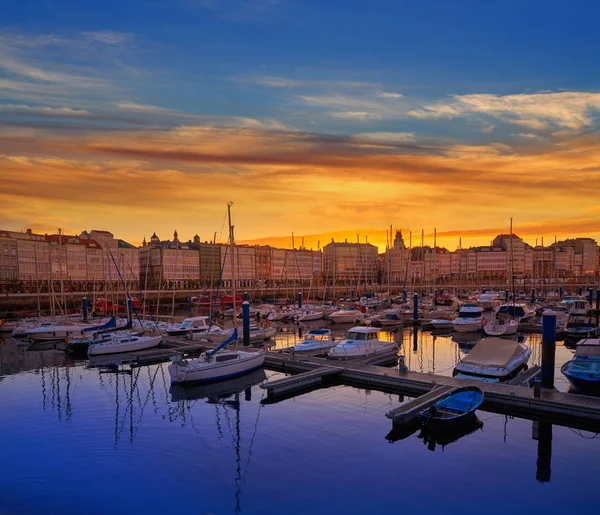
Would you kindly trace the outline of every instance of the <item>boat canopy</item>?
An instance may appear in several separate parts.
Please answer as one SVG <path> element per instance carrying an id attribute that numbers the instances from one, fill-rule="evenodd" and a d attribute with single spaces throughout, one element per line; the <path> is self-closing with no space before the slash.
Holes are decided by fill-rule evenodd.
<path id="1" fill-rule="evenodd" d="M 327 329 L 316 329 L 309 331 L 308 335 L 321 335 L 330 334 L 331 332 L 331 330 Z"/>
<path id="2" fill-rule="evenodd" d="M 516 341 L 493 337 L 483 339 L 462 359 L 462 363 L 474 365 L 478 366 L 503 368 L 507 367 L 516 356 L 523 351 L 523 347 Z"/>

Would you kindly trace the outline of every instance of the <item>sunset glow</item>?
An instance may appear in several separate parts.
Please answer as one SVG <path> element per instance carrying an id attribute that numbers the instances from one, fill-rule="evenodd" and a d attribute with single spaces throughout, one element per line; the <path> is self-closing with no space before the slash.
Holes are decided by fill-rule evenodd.
<path id="1" fill-rule="evenodd" d="M 3 229 L 54 232 L 58 226 L 73 234 L 87 228 L 107 229 L 136 245 L 154 232 L 167 239 L 176 228 L 182 238 L 227 239 L 224 228 L 225 203 L 233 200 L 237 241 L 291 247 L 294 232 L 296 245 L 316 248 L 334 239 L 367 240 L 384 249 L 388 226 L 412 232 L 414 246 L 425 231 L 425 244 L 433 245 L 433 229 L 437 229 L 438 245 L 453 248 L 485 243 L 507 228 L 511 216 L 517 233 L 531 243 L 543 237 L 589 236 L 600 240 L 600 151 L 597 116 L 600 109 L 600 94 L 584 72 L 591 55 L 584 53 L 566 76 L 528 73 L 524 66 L 491 59 L 473 72 L 473 49 L 443 65 L 445 50 L 410 41 L 412 29 L 405 27 L 394 33 L 394 45 L 406 48 L 409 55 L 383 52 L 384 33 L 392 33 L 392 24 L 383 20 L 377 28 L 367 27 L 362 43 L 346 41 L 362 14 L 357 5 L 341 15 L 351 26 L 338 29 L 347 50 L 333 43 L 321 24 L 336 12 L 327 6 L 319 22 L 312 18 L 312 7 L 284 2 L 215 2 L 174 7 L 197 22 L 194 28 L 172 22 L 181 32 L 162 35 L 153 30 L 152 20 L 165 15 L 157 6 L 148 16 L 125 27 L 93 15 L 80 27 L 68 15 L 61 26 L 48 21 L 28 28 L 9 21 L 0 34 L 0 225 Z M 239 29 L 296 35 L 286 39 L 286 52 L 251 38 L 256 53 L 248 56 L 247 41 Z M 559 69 L 562 59 L 541 48 L 551 35 L 540 30 L 541 44 L 532 60 Z M 314 37 L 324 45 L 319 51 L 301 38 L 300 21 L 314 28 Z M 431 72 L 413 58 L 432 59 L 440 78 L 430 85 Z M 492 53 L 510 30 L 491 33 L 487 50 Z M 404 15 L 425 22 L 423 9 L 406 5 Z M 503 71 L 508 75 L 502 84 L 496 76 Z M 526 36 L 511 32 L 514 42 Z M 459 79 L 452 67 L 465 71 Z"/>

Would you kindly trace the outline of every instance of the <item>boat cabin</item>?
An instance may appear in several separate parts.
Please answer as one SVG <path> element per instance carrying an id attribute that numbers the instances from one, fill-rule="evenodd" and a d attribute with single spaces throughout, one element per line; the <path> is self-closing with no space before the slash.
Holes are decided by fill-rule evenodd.
<path id="1" fill-rule="evenodd" d="M 347 335 L 347 340 L 360 341 L 374 340 L 378 340 L 379 336 L 379 330 L 375 328 L 369 327 L 365 327 L 357 326 L 350 329 Z"/>
<path id="2" fill-rule="evenodd" d="M 209 317 L 205 316 L 196 316 L 198 317 L 193 317 L 185 319 L 182 323 L 180 327 L 181 330 L 191 330 L 208 327 L 207 321 Z"/>
<path id="3" fill-rule="evenodd" d="M 328 341 L 331 336 L 331 330 L 327 329 L 316 329 L 310 331 L 306 336 L 306 341 Z"/>

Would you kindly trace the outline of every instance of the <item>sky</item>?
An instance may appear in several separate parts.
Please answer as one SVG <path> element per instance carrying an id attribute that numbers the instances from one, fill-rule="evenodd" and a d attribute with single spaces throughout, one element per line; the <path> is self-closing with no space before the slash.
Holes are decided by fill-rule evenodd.
<path id="1" fill-rule="evenodd" d="M 176 228 L 181 239 L 227 240 L 226 209 L 231 200 L 237 242 L 290 245 L 322 246 L 332 240 L 368 241 L 384 248 L 390 224 L 420 245 L 421 230 L 430 246 L 436 229 L 437 243 L 450 249 L 488 243 L 498 232 L 507 232 L 512 216 L 515 233 L 531 243 L 584 235 L 600 240 L 600 36 L 597 29 L 600 4 L 591 1 L 299 0 L 139 0 L 94 2 L 20 0 L 4 6 L 0 24 L 0 229 L 46 232 L 104 229 L 136 244 L 154 233 L 167 240 Z"/>

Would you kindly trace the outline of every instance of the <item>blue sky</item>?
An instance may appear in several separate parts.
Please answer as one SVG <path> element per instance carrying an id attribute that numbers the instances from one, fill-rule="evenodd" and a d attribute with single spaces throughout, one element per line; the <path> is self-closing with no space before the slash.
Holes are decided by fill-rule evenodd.
<path id="1" fill-rule="evenodd" d="M 491 230 L 513 215 L 530 224 L 532 233 L 565 217 L 582 230 L 598 235 L 596 199 L 580 196 L 600 176 L 595 155 L 600 107 L 599 39 L 597 26 L 600 10 L 598 2 L 514 1 L 357 1 L 243 0 L 107 1 L 100 3 L 26 0 L 5 5 L 0 23 L 0 159 L 12 186 L 5 189 L 0 223 L 8 228 L 99 223 L 101 212 L 121 205 L 122 196 L 105 194 L 91 209 L 75 199 L 82 186 L 102 177 L 114 190 L 134 176 L 161 189 L 172 187 L 173 204 L 166 212 L 141 206 L 138 215 L 157 225 L 191 227 L 189 209 L 198 205 L 175 188 L 173 176 L 190 191 L 202 192 L 201 216 L 215 217 L 205 224 L 207 233 L 229 197 L 253 198 L 252 227 L 246 236 L 259 238 L 291 231 L 310 233 L 387 226 L 390 217 L 415 227 L 446 224 L 447 232 Z M 299 188 L 308 188 L 300 205 L 317 196 L 335 195 L 340 207 L 333 211 L 328 203 L 300 217 L 273 201 L 274 194 L 297 195 Z M 475 219 L 464 215 L 452 199 L 471 192 L 473 179 L 487 186 L 478 205 L 485 214 Z M 41 170 L 68 178 L 63 191 L 49 193 L 48 185 L 37 174 Z M 47 208 L 44 218 L 24 207 L 34 198 Z M 429 205 L 448 207 L 434 218 Z M 253 191 L 241 187 L 237 179 L 252 181 Z M 109 221 L 126 230 L 120 214 Z M 73 169 L 88 181 L 78 184 Z M 515 199 L 506 206 L 506 191 Z M 26 176 L 30 187 L 18 183 Z"/>

